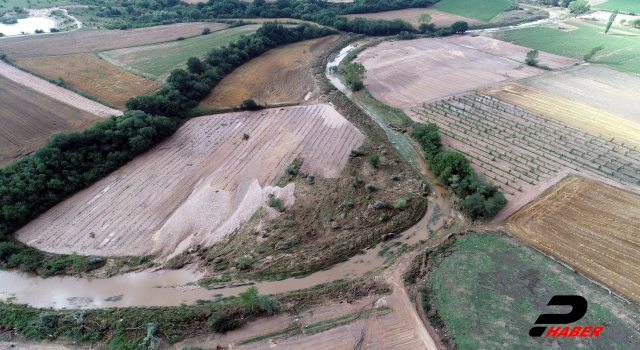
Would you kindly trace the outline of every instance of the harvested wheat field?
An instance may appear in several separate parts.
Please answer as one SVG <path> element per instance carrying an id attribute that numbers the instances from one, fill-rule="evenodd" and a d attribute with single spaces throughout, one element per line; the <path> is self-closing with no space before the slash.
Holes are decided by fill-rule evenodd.
<path id="1" fill-rule="evenodd" d="M 523 63 L 525 62 L 526 54 L 532 49 L 525 47 L 494 39 L 489 37 L 466 35 L 455 35 L 445 38 L 446 41 L 474 49 L 493 55 L 506 58 Z M 538 62 L 538 66 L 547 66 L 553 69 L 565 68 L 582 62 L 581 60 L 557 55 L 545 52 L 539 51 Z"/>
<path id="2" fill-rule="evenodd" d="M 640 301 L 640 228 L 640 195 L 633 193 L 589 179 L 578 177 L 571 177 L 557 185 L 533 203 L 511 217 L 507 223 L 514 234 L 533 246 L 569 265 L 588 277 L 596 280 L 610 287 L 617 292 L 636 301 Z"/>
<path id="3" fill-rule="evenodd" d="M 365 86 L 377 99 L 387 104 L 407 111 L 414 106 L 448 96 L 486 87 L 502 82 L 524 78 L 539 74 L 541 70 L 520 64 L 509 59 L 495 56 L 484 52 L 439 39 L 423 39 L 389 42 L 384 42 L 361 53 L 356 60 L 364 65 L 367 70 Z"/>
<path id="4" fill-rule="evenodd" d="M 90 113 L 100 117 L 106 118 L 112 115 L 122 115 L 121 111 L 113 109 L 94 101 L 88 99 L 72 91 L 48 82 L 45 80 L 23 71 L 8 64 L 0 61 L 0 75 L 24 86 L 35 90 L 54 99 Z"/>
<path id="5" fill-rule="evenodd" d="M 365 137 L 353 126 L 329 105 L 309 105 L 311 106 L 270 109 L 256 112 L 238 112 L 191 119 L 172 136 L 112 174 L 41 215 L 16 233 L 18 239 L 44 251 L 60 253 L 77 252 L 84 255 L 140 255 L 156 252 L 170 254 L 183 242 L 180 248 L 185 249 L 191 244 L 212 244 L 236 229 L 250 218 L 259 207 L 264 206 L 269 193 L 274 193 L 287 205 L 293 203 L 293 183 L 284 188 L 272 187 L 295 158 L 302 157 L 305 161 L 300 171 L 327 178 L 339 177 L 351 150 L 359 147 Z"/>
<path id="6" fill-rule="evenodd" d="M 130 98 L 157 90 L 162 84 L 135 75 L 115 67 L 91 54 L 85 53 L 84 54 L 64 55 L 60 56 L 11 58 L 12 62 L 17 65 L 51 79 L 62 78 L 66 84 L 75 89 L 89 94 L 120 109 L 124 109 L 125 102 Z"/>
<path id="7" fill-rule="evenodd" d="M 523 85 L 516 83 L 510 83 L 486 89 L 481 92 L 485 94 L 506 102 L 559 121 L 566 124 L 606 138 L 612 138 L 627 145 L 640 146 L 640 124 L 625 118 L 598 108 Z"/>
<path id="8" fill-rule="evenodd" d="M 351 20 L 357 18 L 380 19 L 388 20 L 399 19 L 409 22 L 416 28 L 419 26 L 418 18 L 421 14 L 426 13 L 432 16 L 432 20 L 428 23 L 434 23 L 438 27 L 448 27 L 457 21 L 466 21 L 470 26 L 481 24 L 484 22 L 476 20 L 427 8 L 410 8 L 408 9 L 398 10 L 374 13 L 354 14 L 346 15 L 347 19 Z"/>
<path id="9" fill-rule="evenodd" d="M 340 37 L 335 35 L 288 45 L 271 50 L 243 65 L 224 78 L 208 96 L 198 106 L 206 108 L 216 108 L 236 106 L 241 104 L 245 100 L 251 98 L 260 104 L 297 103 L 310 98 L 317 90 L 311 71 L 311 61 L 330 44 L 336 41 Z"/>
<path id="10" fill-rule="evenodd" d="M 640 76 L 619 72 L 603 65 L 584 64 L 579 66 L 523 80 L 520 83 L 545 92 L 576 101 L 622 116 L 630 120 L 640 123 Z"/>
<path id="11" fill-rule="evenodd" d="M 101 118 L 56 100 L 4 77 L 0 75 L 0 167 L 12 162 L 25 155 L 29 154 L 44 145 L 51 135 L 58 132 L 80 131 L 88 127 Z"/>
<path id="12" fill-rule="evenodd" d="M 205 22 L 194 22 L 192 23 L 183 23 L 125 30 L 70 31 L 41 36 L 34 35 L 6 38 L 0 39 L 0 52 L 9 56 L 47 56 L 95 52 L 176 40 L 179 37 L 188 37 L 201 34 L 203 28 L 209 28 L 213 31 L 228 27 L 228 24 Z"/>

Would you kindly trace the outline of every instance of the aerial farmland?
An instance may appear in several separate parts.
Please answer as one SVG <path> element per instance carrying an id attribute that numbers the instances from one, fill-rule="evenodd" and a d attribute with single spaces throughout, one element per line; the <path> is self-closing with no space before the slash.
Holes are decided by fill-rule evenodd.
<path id="1" fill-rule="evenodd" d="M 640 93 L 637 49 L 640 45 L 640 17 L 632 0 L 516 0 L 276 1 L 252 0 L 172 1 L 5 0 L 0 3 L 0 348 L 199 349 L 428 349 L 557 348 L 634 349 L 640 337 L 640 210 Z M 583 297 L 588 306 L 581 320 L 561 327 L 535 323 L 539 315 L 560 312 L 548 304 L 558 294 Z M 548 326 L 539 338 L 529 331 L 535 326 Z"/>

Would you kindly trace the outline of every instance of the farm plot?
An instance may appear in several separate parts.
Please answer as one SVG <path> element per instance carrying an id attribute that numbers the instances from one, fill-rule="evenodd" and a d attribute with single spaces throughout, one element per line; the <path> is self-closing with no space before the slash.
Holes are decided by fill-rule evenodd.
<path id="1" fill-rule="evenodd" d="M 345 17 L 350 20 L 357 18 L 380 19 L 390 20 L 397 19 L 401 19 L 410 23 L 417 29 L 419 25 L 418 18 L 421 14 L 426 13 L 432 16 L 432 20 L 428 23 L 434 23 L 438 27 L 448 27 L 456 21 L 465 21 L 471 25 L 481 24 L 483 22 L 469 18 L 435 10 L 431 8 L 412 8 L 406 9 L 376 13 L 356 14 L 345 15 Z"/>
<path id="2" fill-rule="evenodd" d="M 82 53 L 96 52 L 176 40 L 179 37 L 188 37 L 200 34 L 204 28 L 209 28 L 213 31 L 228 27 L 228 24 L 204 22 L 195 22 L 191 23 L 182 23 L 126 30 L 106 30 L 65 32 L 42 36 L 32 35 L 0 39 L 0 52 L 9 56 L 47 56 Z"/>
<path id="3" fill-rule="evenodd" d="M 560 172 L 567 170 L 600 176 L 619 182 L 633 184 L 640 184 L 640 151 L 616 141 L 598 136 L 531 112 L 486 95 L 477 93 L 452 98 L 413 109 L 415 121 L 436 123 L 440 128 L 444 143 L 468 155 L 474 168 L 501 187 L 508 199 L 525 194 L 540 182 Z"/>
<path id="4" fill-rule="evenodd" d="M 636 14 L 640 13 L 640 3 L 635 0 L 608 0 L 601 3 L 592 6 L 597 9 L 603 9 L 607 10 L 612 11 L 618 10 L 624 13 L 636 13 Z"/>
<path id="5" fill-rule="evenodd" d="M 640 301 L 640 231 L 640 195 L 633 193 L 589 179 L 577 177 L 572 177 L 559 184 L 509 219 L 508 224 L 513 233 L 526 242 L 568 264 L 585 275 L 603 283 L 619 293 L 636 301 Z"/>
<path id="6" fill-rule="evenodd" d="M 11 58 L 12 62 L 17 65 L 51 79 L 62 78 L 67 85 L 77 90 L 87 93 L 120 109 L 124 109 L 124 104 L 128 99 L 157 90 L 161 84 L 135 75 L 119 69 L 105 62 L 93 54 L 81 54 L 41 57 L 23 57 Z"/>
<path id="7" fill-rule="evenodd" d="M 61 132 L 80 131 L 91 126 L 96 121 L 101 118 L 56 100 L 4 77 L 0 75 L 0 167 L 4 166 L 17 159 L 34 151 L 42 146 L 53 133 Z"/>
<path id="8" fill-rule="evenodd" d="M 44 251 L 60 253 L 77 252 L 84 255 L 140 255 L 155 252 L 170 254 L 179 246 L 186 249 L 191 244 L 212 244 L 238 228 L 252 216 L 258 208 L 265 205 L 268 194 L 273 193 L 287 205 L 293 202 L 293 184 L 284 188 L 272 187 L 295 158 L 302 157 L 305 161 L 300 171 L 327 178 L 339 177 L 351 150 L 359 147 L 365 138 L 355 127 L 328 105 L 271 109 L 254 112 L 233 113 L 195 118 L 189 121 L 171 137 L 109 176 L 77 194 L 38 217 L 16 233 L 18 239 Z M 276 211 L 268 208 L 272 216 Z"/>
<path id="9" fill-rule="evenodd" d="M 591 106 L 516 83 L 512 83 L 485 89 L 482 93 L 492 96 L 508 103 L 522 107 L 526 109 L 572 126 L 606 138 L 611 138 L 628 145 L 640 147 L 640 124 L 625 118 Z M 624 100 L 619 97 L 615 99 L 624 105 Z"/>
<path id="10" fill-rule="evenodd" d="M 200 107 L 209 108 L 227 107 L 240 105 L 244 100 L 251 98 L 260 104 L 294 103 L 303 101 L 310 98 L 317 90 L 311 71 L 311 61 L 329 45 L 337 40 L 340 36 L 329 36 L 322 38 L 305 41 L 288 45 L 271 50 L 243 65 L 224 78 L 208 96 L 200 103 Z"/>
<path id="11" fill-rule="evenodd" d="M 122 115 L 121 111 L 113 109 L 79 95 L 69 90 L 48 82 L 45 80 L 16 68 L 4 62 L 0 62 L 0 76 L 3 76 L 24 86 L 35 90 L 54 99 L 67 104 L 101 117 L 106 118 L 112 115 Z"/>
<path id="12" fill-rule="evenodd" d="M 481 21 L 487 22 L 499 14 L 511 5 L 513 3 L 508 0 L 442 0 L 432 7 L 437 10 L 462 16 L 477 19 Z"/>
<path id="13" fill-rule="evenodd" d="M 572 100 L 622 116 L 630 120 L 640 123 L 640 83 L 640 77 L 616 71 L 606 66 L 587 64 L 533 78 L 523 79 L 520 83 L 545 92 Z"/>
<path id="14" fill-rule="evenodd" d="M 153 45 L 139 46 L 108 51 L 100 53 L 100 57 L 117 66 L 154 80 L 163 81 L 173 69 L 186 67 L 187 60 L 191 57 L 202 57 L 213 48 L 223 46 L 237 40 L 243 35 L 254 33 L 259 27 L 258 25 L 250 25 L 216 31 L 210 34 L 197 36 L 183 40 Z"/>
<path id="15" fill-rule="evenodd" d="M 406 41 L 386 42 L 363 51 L 356 60 L 364 65 L 368 72 L 364 84 L 374 97 L 386 104 L 408 111 L 414 106 L 449 96 L 486 87 L 501 82 L 529 77 L 540 74 L 541 70 L 520 64 L 509 59 L 495 56 L 487 53 L 440 39 L 419 39 Z"/>

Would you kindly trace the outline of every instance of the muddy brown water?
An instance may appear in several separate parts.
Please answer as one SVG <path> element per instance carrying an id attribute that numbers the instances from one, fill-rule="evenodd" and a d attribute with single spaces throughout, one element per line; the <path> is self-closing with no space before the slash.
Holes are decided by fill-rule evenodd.
<path id="1" fill-rule="evenodd" d="M 192 304 L 199 300 L 214 300 L 219 297 L 235 295 L 246 290 L 250 286 L 232 287 L 210 290 L 194 285 L 201 275 L 187 269 L 182 270 L 146 271 L 135 273 L 130 273 L 102 279 L 80 278 L 68 276 L 43 279 L 34 275 L 16 271 L 0 271 L 0 300 L 26 304 L 37 307 L 70 308 L 99 308 L 137 306 L 176 306 L 182 304 Z M 449 203 L 445 198 L 446 190 L 439 186 L 434 186 L 434 194 L 430 201 L 427 213 L 420 221 L 395 239 L 384 242 L 329 269 L 317 272 L 303 278 L 294 278 L 278 281 L 255 282 L 261 294 L 274 294 L 302 289 L 344 278 L 354 278 L 383 265 L 390 253 L 395 251 L 405 244 L 412 245 L 429 238 L 432 232 L 438 230 L 448 217 L 451 211 Z M 343 49 L 327 67 L 336 66 L 355 46 L 349 46 Z M 346 88 L 334 75 L 326 74 L 336 87 L 346 92 Z M 435 180 L 433 176 L 418 156 L 423 173 Z"/>

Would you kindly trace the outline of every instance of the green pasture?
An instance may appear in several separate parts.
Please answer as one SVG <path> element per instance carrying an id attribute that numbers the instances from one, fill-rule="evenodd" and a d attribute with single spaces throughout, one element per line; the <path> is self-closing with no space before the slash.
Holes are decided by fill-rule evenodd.
<path id="1" fill-rule="evenodd" d="M 442 0 L 432 7 L 440 11 L 441 11 L 487 22 L 510 6 L 512 2 L 508 0 Z"/>
<path id="2" fill-rule="evenodd" d="M 257 25 L 247 25 L 213 32 L 207 35 L 199 35 L 181 40 L 172 42 L 141 46 L 133 48 L 113 50 L 100 53 L 101 56 L 105 57 L 112 63 L 125 69 L 145 76 L 151 79 L 161 79 L 175 68 L 183 68 L 190 57 L 202 57 L 213 48 L 223 46 L 238 39 L 243 35 L 247 35 L 256 31 L 260 27 Z"/>
<path id="3" fill-rule="evenodd" d="M 0 14 L 13 9 L 15 5 L 16 6 L 28 9 L 34 9 L 54 7 L 56 6 L 74 4 L 71 0 L 0 0 Z"/>
<path id="4" fill-rule="evenodd" d="M 448 249 L 434 257 L 434 267 L 428 278 L 428 286 L 431 290 L 429 303 L 438 313 L 458 349 L 548 349 L 552 348 L 571 349 L 629 349 L 637 347 L 639 334 L 629 322 L 639 315 L 637 306 L 618 299 L 600 287 L 548 257 L 509 238 L 494 233 L 480 234 L 471 233 L 458 238 Z M 567 313 L 570 308 L 545 306 L 553 295 L 581 295 L 588 300 L 588 311 L 581 320 L 568 326 L 601 325 L 605 327 L 599 338 L 532 338 L 527 333 L 541 313 Z"/>
<path id="5" fill-rule="evenodd" d="M 630 32 L 626 30 L 630 35 L 618 33 L 611 31 L 605 36 L 604 31 L 604 25 L 582 23 L 578 21 L 571 21 L 567 23 L 579 28 L 575 30 L 567 31 L 549 27 L 533 27 L 510 30 L 498 34 L 496 38 L 531 48 L 556 54 L 581 59 L 593 48 L 600 45 L 605 45 L 604 49 L 597 54 L 592 61 L 596 63 L 605 64 L 618 71 L 640 73 L 640 36 L 632 36 Z"/>
<path id="6" fill-rule="evenodd" d="M 640 1 L 636 0 L 608 0 L 606 2 L 592 6 L 592 8 L 597 9 L 609 10 L 611 11 L 618 10 L 624 13 L 631 13 L 640 14 Z"/>

